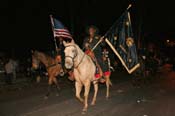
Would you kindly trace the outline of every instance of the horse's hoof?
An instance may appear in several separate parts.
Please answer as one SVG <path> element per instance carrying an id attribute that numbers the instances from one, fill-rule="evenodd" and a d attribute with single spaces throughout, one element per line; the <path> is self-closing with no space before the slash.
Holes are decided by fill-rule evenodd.
<path id="1" fill-rule="evenodd" d="M 58 97 L 59 95 L 57 92 L 56 96 Z"/>
<path id="2" fill-rule="evenodd" d="M 91 105 L 94 106 L 95 104 L 95 102 L 92 102 Z"/>
<path id="3" fill-rule="evenodd" d="M 86 114 L 87 112 L 87 108 L 85 108 L 82 110 L 82 114 Z"/>
<path id="4" fill-rule="evenodd" d="M 106 96 L 106 100 L 109 100 L 109 97 Z"/>
<path id="5" fill-rule="evenodd" d="M 82 115 L 85 115 L 86 113 L 86 111 L 82 111 Z"/>
<path id="6" fill-rule="evenodd" d="M 48 96 L 45 96 L 44 98 L 45 100 L 48 99 Z"/>
<path id="7" fill-rule="evenodd" d="M 106 99 L 109 99 L 111 97 L 108 95 L 106 95 Z"/>

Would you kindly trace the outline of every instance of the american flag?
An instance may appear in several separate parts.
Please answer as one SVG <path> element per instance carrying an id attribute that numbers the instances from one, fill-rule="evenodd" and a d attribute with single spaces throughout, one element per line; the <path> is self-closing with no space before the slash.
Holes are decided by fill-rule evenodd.
<path id="1" fill-rule="evenodd" d="M 54 18 L 50 15 L 52 25 L 53 29 L 54 37 L 61 37 L 71 39 L 73 39 L 72 36 L 67 28 L 58 20 Z"/>

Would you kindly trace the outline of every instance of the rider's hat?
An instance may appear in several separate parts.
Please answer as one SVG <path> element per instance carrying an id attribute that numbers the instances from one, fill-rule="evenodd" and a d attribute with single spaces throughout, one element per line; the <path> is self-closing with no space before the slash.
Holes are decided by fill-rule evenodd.
<path id="1" fill-rule="evenodd" d="M 86 29 L 86 33 L 89 34 L 89 29 L 92 28 L 96 30 L 96 34 L 95 32 L 96 35 L 99 34 L 99 30 L 96 26 L 92 25 L 88 26 Z"/>

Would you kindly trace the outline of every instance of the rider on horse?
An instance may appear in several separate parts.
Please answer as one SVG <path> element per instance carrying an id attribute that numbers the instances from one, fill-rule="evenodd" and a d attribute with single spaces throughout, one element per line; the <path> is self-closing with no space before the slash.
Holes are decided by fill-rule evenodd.
<path id="1" fill-rule="evenodd" d="M 106 61 L 108 60 L 103 59 L 102 49 L 103 43 L 103 42 L 94 49 L 94 51 L 92 51 L 93 47 L 99 42 L 101 38 L 99 34 L 98 33 L 99 29 L 98 31 L 98 28 L 92 25 L 87 28 L 88 37 L 86 37 L 83 44 L 83 48 L 85 49 L 85 53 L 89 55 L 92 59 L 94 62 L 96 66 L 96 73 L 95 75 L 96 79 L 99 79 L 106 74 L 107 74 L 107 73 L 103 73 L 103 72 L 107 72 L 108 71 L 106 67 L 106 66 L 109 67 L 106 65 Z M 99 80 L 102 81 L 104 80 Z M 109 71 L 108 73 L 109 74 Z"/>

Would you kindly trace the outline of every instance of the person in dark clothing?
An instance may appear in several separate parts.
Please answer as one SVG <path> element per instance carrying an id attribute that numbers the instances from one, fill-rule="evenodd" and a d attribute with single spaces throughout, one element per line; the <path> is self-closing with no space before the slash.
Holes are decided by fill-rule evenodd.
<path id="1" fill-rule="evenodd" d="M 99 44 L 92 52 L 93 47 L 101 40 L 99 39 L 102 39 L 100 35 L 98 33 L 99 31 L 97 27 L 92 25 L 88 27 L 86 31 L 87 31 L 88 36 L 84 39 L 83 46 L 83 48 L 86 54 L 88 54 L 92 59 L 96 65 L 96 73 L 95 75 L 96 79 L 100 79 L 98 78 L 102 77 L 102 69 L 101 71 L 102 63 L 102 47 L 101 49 L 102 44 L 100 42 L 100 46 Z"/>
<path id="2" fill-rule="evenodd" d="M 104 48 L 102 54 L 102 66 L 103 76 L 105 77 L 106 76 L 110 76 L 111 72 L 110 68 L 111 68 L 109 54 L 109 50 L 108 52 L 107 48 Z"/>
<path id="3" fill-rule="evenodd" d="M 56 40 L 58 40 L 57 44 L 58 42 L 58 47 L 56 53 L 57 51 L 56 56 L 56 60 L 59 62 L 57 63 L 61 63 L 62 67 L 64 67 L 64 61 L 65 57 L 64 50 L 65 48 L 63 44 L 63 39 L 64 38 L 60 37 Z"/>

